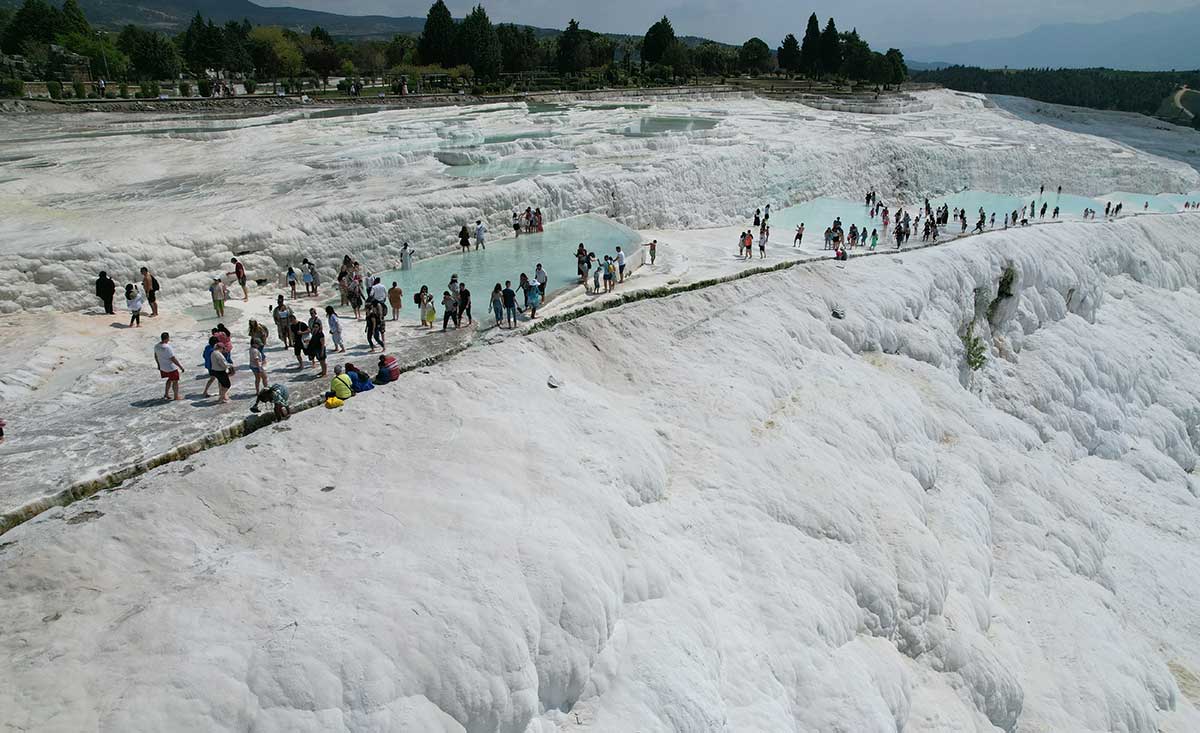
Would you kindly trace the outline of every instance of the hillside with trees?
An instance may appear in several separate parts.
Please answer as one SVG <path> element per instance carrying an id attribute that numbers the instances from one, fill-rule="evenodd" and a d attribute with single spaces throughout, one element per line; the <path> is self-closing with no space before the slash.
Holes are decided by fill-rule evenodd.
<path id="1" fill-rule="evenodd" d="M 1155 115 L 1167 97 L 1173 95 L 1180 86 L 1200 87 L 1200 71 L 1160 72 L 1140 72 L 1105 69 L 1057 69 L 991 70 L 972 67 L 953 66 L 942 69 L 918 72 L 912 80 L 922 82 L 933 82 L 958 91 L 1019 96 L 1051 103 Z"/>
<path id="2" fill-rule="evenodd" d="M 116 33 L 93 27 L 78 0 L 64 0 L 60 8 L 44 0 L 23 0 L 15 11 L 0 9 L 0 51 L 24 59 L 22 68 L 41 70 L 45 78 L 79 82 L 77 71 L 67 74 L 52 63 L 50 49 L 59 46 L 83 58 L 92 78 L 134 82 L 194 80 L 201 94 L 209 95 L 214 80 L 252 80 L 282 85 L 287 92 L 326 90 L 331 79 L 338 78 L 341 92 L 382 85 L 397 92 L 407 79 L 419 87 L 447 86 L 491 92 L 545 88 L 572 89 L 687 83 L 704 79 L 766 75 L 887 84 L 903 82 L 908 73 L 900 51 L 874 52 L 855 30 L 841 33 L 832 17 L 822 29 L 814 13 L 802 40 L 788 32 L 775 50 L 763 38 L 752 37 L 738 47 L 678 35 L 667 16 L 654 23 L 641 38 L 584 29 L 573 19 L 560 32 L 507 23 L 494 24 L 481 4 L 460 20 L 454 18 L 443 0 L 434 0 L 418 34 L 398 33 L 385 40 L 344 37 L 318 25 L 305 32 L 288 27 L 194 13 L 181 32 L 171 35 L 151 27 L 128 23 Z M 37 72 L 23 71 L 30 81 Z"/>

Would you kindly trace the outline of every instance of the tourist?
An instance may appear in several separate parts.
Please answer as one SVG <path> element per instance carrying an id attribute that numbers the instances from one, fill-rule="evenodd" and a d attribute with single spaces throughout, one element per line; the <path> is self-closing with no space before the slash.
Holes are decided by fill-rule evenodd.
<path id="1" fill-rule="evenodd" d="M 474 232 L 475 236 L 475 250 L 486 249 L 485 235 L 487 230 L 486 227 L 481 220 L 477 220 L 475 224 L 475 228 Z"/>
<path id="2" fill-rule="evenodd" d="M 415 301 L 418 306 L 422 326 L 428 329 L 432 329 L 436 314 L 433 302 L 432 295 L 428 292 L 428 286 L 422 285 L 419 292 L 415 297 Z"/>
<path id="3" fill-rule="evenodd" d="M 381 349 L 384 348 L 383 331 L 383 318 L 381 314 L 381 306 L 375 303 L 372 303 L 367 306 L 366 311 L 365 330 L 371 354 L 375 352 L 376 340 Z"/>
<path id="4" fill-rule="evenodd" d="M 528 277 L 524 272 L 519 275 L 519 287 L 523 295 L 523 307 L 520 309 L 523 313 L 525 308 L 528 308 L 529 298 L 529 291 L 531 287 L 530 281 Z"/>
<path id="5" fill-rule="evenodd" d="M 513 328 L 516 324 L 516 294 L 511 285 L 511 281 L 506 280 L 504 288 L 502 292 L 502 299 L 505 317 L 508 328 Z"/>
<path id="6" fill-rule="evenodd" d="M 355 320 L 360 320 L 360 311 L 363 305 L 363 299 L 360 287 L 354 280 L 352 275 L 350 282 L 351 286 L 347 292 L 347 298 L 355 316 Z"/>
<path id="7" fill-rule="evenodd" d="M 546 294 L 546 288 L 548 281 L 548 276 L 541 263 L 537 263 L 535 267 L 534 280 L 537 284 L 539 292 L 540 298 L 544 298 Z"/>
<path id="8" fill-rule="evenodd" d="M 250 319 L 248 326 L 248 330 L 247 335 L 251 340 L 258 339 L 263 346 L 269 341 L 269 329 L 254 319 Z"/>
<path id="9" fill-rule="evenodd" d="M 589 265 L 589 257 L 586 249 L 582 241 L 578 246 L 575 254 L 577 263 L 577 275 L 586 286 Z"/>
<path id="10" fill-rule="evenodd" d="M 620 246 L 616 246 L 616 261 L 619 273 L 619 281 L 623 284 L 626 266 L 626 257 Z"/>
<path id="11" fill-rule="evenodd" d="M 460 283 L 458 295 L 458 315 L 457 322 L 461 324 L 461 320 L 464 315 L 466 316 L 468 325 L 473 325 L 473 318 L 471 308 L 471 294 L 465 283 Z"/>
<path id="12" fill-rule="evenodd" d="M 401 269 L 406 271 L 412 269 L 412 250 L 407 242 L 404 242 L 401 250 Z"/>
<path id="13" fill-rule="evenodd" d="M 126 303 L 131 315 L 130 320 L 129 327 L 140 327 L 140 320 L 141 310 L 144 304 L 144 299 L 134 284 L 127 284 L 125 290 L 125 295 Z M 111 304 L 111 295 L 108 302 Z"/>
<path id="14" fill-rule="evenodd" d="M 291 335 L 291 346 L 297 362 L 297 369 L 301 371 L 304 367 L 303 355 L 309 337 L 307 325 L 299 320 L 293 312 L 289 317 L 289 323 L 288 327 Z"/>
<path id="15" fill-rule="evenodd" d="M 616 277 L 616 269 L 615 264 L 610 256 L 605 255 L 604 260 L 604 292 L 607 293 L 611 292 L 615 286 L 614 282 Z"/>
<path id="16" fill-rule="evenodd" d="M 231 262 L 234 266 L 234 270 L 225 274 L 234 276 L 237 282 L 243 291 L 243 302 L 248 301 L 248 294 L 246 273 L 243 265 L 236 257 L 232 257 Z"/>
<path id="17" fill-rule="evenodd" d="M 297 277 L 293 267 L 289 266 L 286 272 L 286 282 L 290 290 L 291 299 L 297 299 L 297 291 L 296 289 Z"/>
<path id="18" fill-rule="evenodd" d="M 324 377 L 327 375 L 326 350 L 324 332 L 320 319 L 314 316 L 314 320 L 311 320 L 309 326 L 309 341 L 306 349 L 306 353 L 310 359 L 310 365 L 313 359 L 320 364 L 321 370 L 318 377 Z"/>
<path id="19" fill-rule="evenodd" d="M 216 348 L 219 342 L 217 338 L 214 336 L 209 338 L 209 345 L 214 347 L 211 353 L 209 375 L 217 381 L 219 390 L 219 403 L 229 403 L 228 392 L 231 386 L 230 376 L 233 372 L 233 367 L 229 364 L 220 348 Z"/>
<path id="20" fill-rule="evenodd" d="M 339 317 L 332 306 L 326 306 L 325 311 L 327 319 L 329 334 L 335 348 L 335 352 L 344 352 L 346 351 L 342 338 L 342 331 Z"/>
<path id="21" fill-rule="evenodd" d="M 375 380 L 375 384 L 379 385 L 392 383 L 398 380 L 400 373 L 400 366 L 398 361 L 395 356 L 389 355 L 380 355 L 378 362 L 378 370 Z"/>
<path id="22" fill-rule="evenodd" d="M 453 321 L 457 329 L 459 327 L 458 308 L 457 302 L 450 291 L 446 290 L 443 295 L 442 304 L 444 310 L 443 325 L 443 333 L 447 330 L 450 322 Z"/>
<path id="23" fill-rule="evenodd" d="M 223 280 L 219 277 L 214 277 L 209 289 L 211 296 L 214 309 L 218 318 L 224 317 L 224 303 L 227 293 Z"/>
<path id="24" fill-rule="evenodd" d="M 762 225 L 766 226 L 769 220 L 771 211 L 771 205 L 767 204 L 764 208 L 763 213 Z"/>
<path id="25" fill-rule="evenodd" d="M 95 284 L 95 293 L 97 297 L 101 299 L 104 309 L 105 314 L 115 314 L 113 302 L 116 286 L 115 282 L 109 277 L 106 271 L 100 271 Z M 129 285 L 126 289 L 128 298 Z"/>
<path id="26" fill-rule="evenodd" d="M 165 384 L 163 400 L 171 400 L 170 394 L 173 388 L 174 400 L 181 400 L 179 389 L 180 375 L 186 371 L 182 366 L 169 343 L 170 339 L 169 333 L 163 332 L 160 336 L 160 342 L 154 347 L 154 355 L 161 377 L 166 380 Z"/>
<path id="27" fill-rule="evenodd" d="M 157 296 L 159 289 L 159 283 L 147 267 L 142 267 L 140 270 L 142 277 L 142 289 L 147 300 L 151 307 L 150 317 L 157 317 L 158 313 Z"/>
<path id="28" fill-rule="evenodd" d="M 803 239 L 805 226 L 803 222 L 799 226 L 798 224 L 794 237 L 793 247 L 797 247 L 802 246 L 802 241 Z"/>
<path id="29" fill-rule="evenodd" d="M 655 239 L 650 242 L 648 246 L 649 255 L 650 259 L 650 264 L 655 265 L 657 246 L 657 240 Z"/>
<path id="30" fill-rule="evenodd" d="M 1052 212 L 1052 219 L 1057 220 L 1059 217 L 1060 211 L 1060 207 L 1056 206 L 1054 208 Z"/>
<path id="31" fill-rule="evenodd" d="M 544 219 L 543 214 L 538 207 L 534 212 L 534 225 L 536 232 L 540 233 L 544 231 L 543 227 Z"/>
<path id="32" fill-rule="evenodd" d="M 368 373 L 359 369 L 351 363 L 347 363 L 344 367 L 344 372 L 351 380 L 351 389 L 353 393 L 358 394 L 363 392 L 372 390 L 375 386 L 371 378 Z"/>
<path id="33" fill-rule="evenodd" d="M 369 290 L 367 302 L 369 306 L 372 303 L 376 303 L 382 306 L 388 302 L 387 289 L 382 283 L 380 277 L 374 277 Z M 382 312 L 386 317 L 386 309 Z"/>
<path id="34" fill-rule="evenodd" d="M 765 259 L 765 251 L 769 235 L 769 229 L 765 226 L 761 229 L 758 243 L 758 247 L 760 259 Z"/>
<path id="35" fill-rule="evenodd" d="M 514 233 L 514 237 L 519 237 L 521 229 L 520 217 L 517 211 L 514 208 L 512 215 L 512 226 Z"/>
<path id="36" fill-rule="evenodd" d="M 761 210 L 756 208 L 753 217 L 753 226 L 758 227 L 761 225 Z"/>
<path id="37" fill-rule="evenodd" d="M 250 408 L 252 412 L 258 412 L 258 404 L 263 403 L 272 404 L 275 420 L 287 420 L 290 416 L 289 392 L 285 385 L 278 383 L 257 392 L 255 404 Z"/>
<path id="38" fill-rule="evenodd" d="M 394 280 L 387 292 L 387 298 L 391 311 L 393 321 L 397 321 L 403 302 L 403 291 Z"/>
<path id="39" fill-rule="evenodd" d="M 490 297 L 490 306 L 496 318 L 496 325 L 500 326 L 503 319 L 503 295 L 501 283 L 496 283 Z"/>
<path id="40" fill-rule="evenodd" d="M 459 245 L 463 253 L 469 252 L 470 248 L 470 239 L 467 226 L 464 224 L 461 228 L 459 234 Z"/>
<path id="41" fill-rule="evenodd" d="M 351 378 L 345 374 L 343 365 L 334 365 L 334 376 L 331 381 L 330 386 L 330 391 L 326 392 L 325 398 L 335 397 L 343 401 L 350 399 L 353 395 L 352 384 Z"/>
<path id="42" fill-rule="evenodd" d="M 528 297 L 528 306 L 530 310 L 530 319 L 536 319 L 537 310 L 542 300 L 542 287 L 540 284 L 529 288 Z"/>
<path id="43" fill-rule="evenodd" d="M 592 293 L 597 295 L 600 291 L 601 263 L 594 252 L 589 252 L 589 267 L 591 272 L 592 284 Z"/>
<path id="44" fill-rule="evenodd" d="M 254 390 L 256 394 L 262 390 L 268 388 L 268 381 L 266 368 L 267 362 L 267 357 L 263 348 L 263 343 L 257 338 L 253 338 L 250 343 L 249 354 L 249 368 L 254 375 L 255 381 Z"/>
<path id="45" fill-rule="evenodd" d="M 312 285 L 313 283 L 313 278 L 309 263 L 307 259 L 303 259 L 301 265 L 301 278 L 304 284 L 306 296 L 310 296 L 314 294 Z"/>
<path id="46" fill-rule="evenodd" d="M 874 251 L 878 243 L 879 239 L 878 233 L 876 229 L 872 229 L 870 240 L 870 250 Z"/>
<path id="47" fill-rule="evenodd" d="M 276 304 L 272 311 L 272 318 L 276 326 L 277 331 L 277 335 L 285 348 L 289 347 L 291 343 L 289 326 L 291 314 L 290 309 L 284 304 L 284 295 L 278 295 Z"/>

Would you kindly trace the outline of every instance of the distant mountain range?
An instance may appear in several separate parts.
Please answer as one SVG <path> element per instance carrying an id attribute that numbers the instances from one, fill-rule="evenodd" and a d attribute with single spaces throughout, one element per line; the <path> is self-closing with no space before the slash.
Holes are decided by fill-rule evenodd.
<path id="1" fill-rule="evenodd" d="M 247 19 L 254 25 L 276 25 L 306 31 L 319 24 L 334 36 L 350 38 L 389 38 L 397 34 L 417 34 L 423 29 L 425 17 L 350 16 L 288 7 L 264 7 L 245 0 L 78 0 L 90 23 L 98 27 L 113 30 L 131 24 L 171 33 L 182 31 L 197 12 L 219 24 L 229 21 Z M 0 0 L 0 7 L 18 7 L 23 0 Z"/>
<path id="2" fill-rule="evenodd" d="M 905 57 L 932 67 L 955 64 L 988 68 L 1083 68 L 1102 67 L 1141 71 L 1190 70 L 1200 68 L 1200 5 L 1188 9 L 1169 13 L 1139 13 L 1118 20 L 1094 24 L 1076 23 L 1046 25 L 1012 38 L 983 40 L 949 45 L 904 48 Z"/>

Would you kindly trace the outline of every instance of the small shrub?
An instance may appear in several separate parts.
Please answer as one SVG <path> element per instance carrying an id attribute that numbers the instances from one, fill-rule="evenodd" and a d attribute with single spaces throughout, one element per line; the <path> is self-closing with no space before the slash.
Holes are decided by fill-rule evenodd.
<path id="1" fill-rule="evenodd" d="M 141 83 L 139 92 L 137 96 L 143 99 L 155 99 L 159 97 L 161 92 L 158 82 L 154 81 L 149 81 Z"/>
<path id="2" fill-rule="evenodd" d="M 81 81 L 76 81 L 72 83 L 73 94 L 76 99 L 87 99 L 87 90 L 85 84 Z"/>
<path id="3" fill-rule="evenodd" d="M 987 358 L 986 348 L 982 340 L 973 334 L 974 326 L 973 321 L 961 337 L 965 352 L 967 366 L 973 371 L 977 371 L 985 365 Z"/>
<path id="4" fill-rule="evenodd" d="M 257 81 L 248 79 L 243 82 L 245 90 L 247 94 L 254 94 L 257 88 Z"/>
<path id="5" fill-rule="evenodd" d="M 184 97 L 190 97 L 192 93 L 190 82 L 184 81 L 179 82 L 179 96 Z"/>
<path id="6" fill-rule="evenodd" d="M 47 88 L 50 98 L 56 100 L 63 98 L 63 88 L 61 83 L 57 81 L 49 81 L 47 84 Z"/>
<path id="7" fill-rule="evenodd" d="M 206 78 L 202 78 L 197 83 L 199 94 L 203 97 L 211 97 L 213 92 L 213 84 L 211 80 Z"/>
<path id="8" fill-rule="evenodd" d="M 10 97 L 17 98 L 24 97 L 24 82 L 19 79 L 8 79 L 4 80 L 0 80 L 0 97 Z"/>
<path id="9" fill-rule="evenodd" d="M 130 95 L 128 85 L 125 83 L 120 83 L 118 91 L 118 96 L 123 99 L 128 99 Z"/>
<path id="10" fill-rule="evenodd" d="M 1016 277 L 1016 272 L 1012 265 L 1008 265 L 999 280 L 996 297 L 990 303 L 988 307 L 987 315 L 989 322 L 995 324 L 995 317 L 1001 304 L 1004 300 L 1013 296 L 1013 287 Z"/>

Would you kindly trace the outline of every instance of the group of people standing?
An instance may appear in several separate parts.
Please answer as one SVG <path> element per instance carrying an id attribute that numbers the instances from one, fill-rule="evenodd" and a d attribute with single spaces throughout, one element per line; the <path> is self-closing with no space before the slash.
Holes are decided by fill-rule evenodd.
<path id="1" fill-rule="evenodd" d="M 514 236 L 519 236 L 522 232 L 527 233 L 533 233 L 542 232 L 544 224 L 543 215 L 540 208 L 535 208 L 527 207 L 523 213 L 519 213 L 515 209 L 512 213 L 512 227 L 514 232 Z"/>
<path id="2" fill-rule="evenodd" d="M 160 287 L 158 281 L 147 267 L 140 267 L 139 283 L 127 283 L 124 290 L 126 306 L 130 313 L 129 327 L 140 327 L 142 310 L 149 304 L 151 311 L 147 316 L 154 317 L 159 315 L 157 297 Z M 95 294 L 101 301 L 106 315 L 115 315 L 114 300 L 117 284 L 105 271 L 100 271 L 95 284 Z"/>

